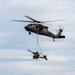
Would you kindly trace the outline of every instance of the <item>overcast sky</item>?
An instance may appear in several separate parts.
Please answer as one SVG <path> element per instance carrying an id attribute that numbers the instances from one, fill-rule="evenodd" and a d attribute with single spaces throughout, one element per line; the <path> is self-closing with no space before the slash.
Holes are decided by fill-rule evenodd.
<path id="1" fill-rule="evenodd" d="M 75 0 L 0 0 L 0 75 L 75 75 L 75 18 Z M 33 33 L 32 32 L 30 36 L 27 31 L 23 28 L 29 23 L 12 22 L 11 20 L 15 19 L 28 20 L 30 20 L 23 16 L 25 15 L 29 16 L 37 20 L 52 20 L 67 19 L 64 21 L 56 22 L 52 23 L 48 23 L 51 25 L 46 25 L 49 27 L 49 31 L 50 31 L 56 34 L 56 32 L 59 28 L 58 27 L 61 23 L 61 27 L 64 27 L 64 31 L 63 34 L 67 37 L 64 39 L 56 39 L 56 42 L 53 42 L 52 38 L 47 37 L 39 35 L 39 39 L 40 45 L 44 54 L 46 54 L 48 58 L 48 61 L 43 60 L 45 59 L 33 60 L 32 58 L 32 54 L 27 51 L 29 49 L 34 51 L 35 50 L 36 42 L 36 34 Z"/>

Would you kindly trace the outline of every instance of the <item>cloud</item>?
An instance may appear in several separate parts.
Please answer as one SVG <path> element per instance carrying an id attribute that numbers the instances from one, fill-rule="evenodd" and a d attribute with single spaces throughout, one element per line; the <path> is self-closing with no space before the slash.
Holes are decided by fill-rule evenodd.
<path id="1" fill-rule="evenodd" d="M 2 38 L 8 35 L 5 33 L 0 33 L 0 38 Z"/>
<path id="2" fill-rule="evenodd" d="M 68 61 L 72 60 L 68 57 L 55 55 L 51 55 L 50 57 L 49 55 L 49 60 L 52 61 Z"/>
<path id="3" fill-rule="evenodd" d="M 49 60 L 48 61 L 40 59 L 36 60 L 35 60 L 30 57 L 33 57 L 29 55 L 31 54 L 29 53 L 25 50 L 21 50 L 23 49 L 19 50 L 15 49 L 16 50 L 10 49 L 12 50 L 8 50 L 4 49 L 6 50 L 0 50 L 0 73 L 4 74 L 5 72 L 5 75 L 7 74 L 11 74 L 12 75 L 12 74 L 16 75 L 16 74 L 20 75 L 23 74 L 21 75 L 28 74 L 34 74 L 39 73 L 37 74 L 42 74 L 46 75 L 48 72 L 48 75 L 52 74 L 50 73 L 54 74 L 57 72 L 61 71 L 61 73 L 66 70 L 69 71 L 70 69 L 70 66 L 67 65 L 71 65 L 72 61 L 73 63 L 75 58 L 68 56 L 70 57 L 65 56 L 55 55 L 49 55 L 48 58 Z M 71 67 L 71 68 L 73 71 L 74 69 Z M 53 72 L 54 70 L 55 72 L 55 73 Z"/>
<path id="4" fill-rule="evenodd" d="M 17 72 L 17 74 L 21 73 L 19 74 L 25 73 L 23 75 L 26 73 L 29 74 L 33 74 L 34 72 L 34 74 L 38 73 L 38 74 L 42 73 L 43 74 L 47 72 L 49 73 L 51 69 L 52 70 L 60 70 L 64 68 L 59 67 L 55 67 L 47 66 L 47 67 L 43 65 L 44 66 L 39 67 L 41 66 L 35 64 L 31 62 L 13 62 L 11 63 L 0 63 L 0 67 L 1 65 L 0 70 L 1 72 L 0 73 L 4 73 L 8 74 L 8 73 L 12 75 L 14 72 L 14 75 L 16 75 Z"/>
<path id="5" fill-rule="evenodd" d="M 48 42 L 44 41 L 40 42 L 40 46 L 42 43 L 42 47 L 45 48 L 55 49 L 58 50 L 56 49 L 61 49 L 65 47 L 66 43 L 64 42 L 58 42 L 56 39 L 56 42 L 51 42 L 51 44 L 48 40 Z"/>
<path id="6" fill-rule="evenodd" d="M 75 35 L 74 36 L 75 28 L 74 30 L 75 24 L 74 19 L 75 9 L 74 11 L 75 3 L 74 5 L 75 1 L 74 0 L 70 1 L 70 0 L 34 0 L 1 0 L 0 3 L 1 16 L 0 19 L 1 19 L 0 26 L 1 30 L 0 37 L 0 74 L 2 75 L 6 75 L 10 74 L 11 75 L 38 75 L 57 75 L 55 74 L 62 75 L 66 75 L 66 74 L 70 75 L 74 74 L 75 75 L 75 68 L 74 64 L 75 60 L 75 53 L 74 49 L 75 49 L 74 45 L 75 45 L 74 39 Z M 54 31 L 58 29 L 55 27 L 59 27 L 57 25 L 61 24 L 62 25 L 65 27 L 64 33 L 66 37 L 66 39 L 56 40 L 56 42 L 53 42 L 52 39 L 45 37 L 39 36 L 39 40 L 42 50 L 48 57 L 48 61 L 43 60 L 41 59 L 37 60 L 33 60 L 32 58 L 32 54 L 27 51 L 28 48 L 34 51 L 34 49 L 36 42 L 36 35 L 32 34 L 30 37 L 28 34 L 29 33 L 25 31 L 23 27 L 25 26 L 22 26 L 27 24 L 25 23 L 12 23 L 11 20 L 14 19 L 23 19 L 27 20 L 26 19 L 25 17 L 24 19 L 22 15 L 27 15 L 37 20 L 48 20 L 59 19 L 63 18 L 67 19 L 67 20 L 63 22 L 51 23 L 54 25 L 52 26 L 47 25 L 51 28 L 49 30 L 53 32 Z"/>
<path id="7" fill-rule="evenodd" d="M 0 49 L 0 57 L 4 57 L 7 58 L 5 57 L 9 58 L 12 57 L 10 58 L 14 57 L 12 58 L 24 57 L 29 55 L 29 52 L 23 49 Z"/>
<path id="8" fill-rule="evenodd" d="M 3 10 L 1 9 L 6 9 L 10 8 L 11 5 L 11 7 L 16 6 L 22 3 L 22 1 L 20 0 L 5 0 L 1 2 L 0 3 L 0 9 Z"/>
<path id="9" fill-rule="evenodd" d="M 7 33 L 0 33 L 0 44 L 6 41 L 7 36 L 8 37 Z"/>

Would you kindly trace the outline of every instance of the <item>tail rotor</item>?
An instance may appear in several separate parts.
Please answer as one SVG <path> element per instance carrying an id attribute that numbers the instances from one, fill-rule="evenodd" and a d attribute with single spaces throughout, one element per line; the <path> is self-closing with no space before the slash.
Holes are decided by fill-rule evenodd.
<path id="1" fill-rule="evenodd" d="M 55 32 L 59 33 L 57 32 L 63 32 L 64 28 L 65 27 L 61 27 L 61 23 L 58 27 L 60 29 Z"/>

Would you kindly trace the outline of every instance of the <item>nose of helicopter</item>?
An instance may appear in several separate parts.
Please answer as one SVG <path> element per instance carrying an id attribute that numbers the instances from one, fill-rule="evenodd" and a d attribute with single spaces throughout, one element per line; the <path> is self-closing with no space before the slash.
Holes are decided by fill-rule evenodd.
<path id="1" fill-rule="evenodd" d="M 28 30 L 28 26 L 23 27 L 27 30 Z"/>
<path id="2" fill-rule="evenodd" d="M 23 28 L 27 29 L 29 27 L 26 26 Z"/>

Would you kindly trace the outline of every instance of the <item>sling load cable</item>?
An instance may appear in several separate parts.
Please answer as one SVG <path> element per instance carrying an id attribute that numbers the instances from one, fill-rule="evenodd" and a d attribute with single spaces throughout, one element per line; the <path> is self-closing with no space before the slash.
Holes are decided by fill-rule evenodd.
<path id="1" fill-rule="evenodd" d="M 37 39 L 36 46 L 35 50 L 38 51 L 36 48 L 39 48 L 41 53 L 39 54 L 43 55 L 43 53 L 40 45 L 38 39 L 38 32 L 37 34 Z"/>

